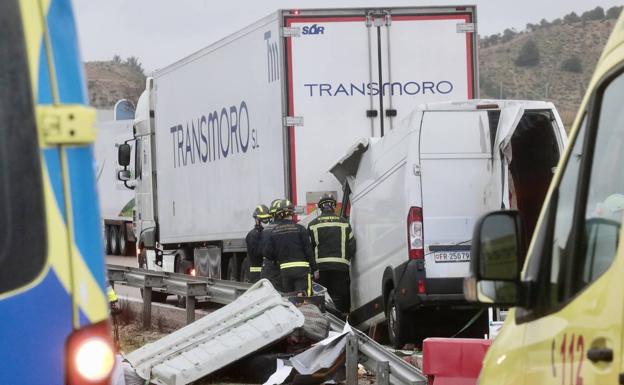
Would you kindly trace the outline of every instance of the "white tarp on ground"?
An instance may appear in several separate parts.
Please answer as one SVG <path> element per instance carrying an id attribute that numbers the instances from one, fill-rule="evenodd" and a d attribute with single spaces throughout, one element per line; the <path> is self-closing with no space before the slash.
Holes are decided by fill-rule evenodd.
<path id="1" fill-rule="evenodd" d="M 304 317 L 297 308 L 272 287 L 268 280 L 260 280 L 234 302 L 163 338 L 130 353 L 126 357 L 141 377 L 159 385 L 184 385 L 203 377 L 264 347 L 283 338 L 304 324 Z"/>

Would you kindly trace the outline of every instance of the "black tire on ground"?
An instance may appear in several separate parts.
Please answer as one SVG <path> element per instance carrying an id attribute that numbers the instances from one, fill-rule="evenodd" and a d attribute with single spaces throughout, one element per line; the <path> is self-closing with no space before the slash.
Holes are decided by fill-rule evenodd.
<path id="1" fill-rule="evenodd" d="M 152 290 L 152 302 L 155 302 L 166 303 L 167 298 L 168 294 L 163 292 L 159 292 Z M 145 250 L 142 250 L 141 254 L 138 258 L 140 268 L 147 269 L 146 261 Z M 143 298 L 144 293 L 142 288 L 140 290 L 141 294 L 141 298 Z"/>
<path id="2" fill-rule="evenodd" d="M 412 326 L 408 315 L 405 311 L 400 309 L 397 305 L 395 297 L 395 289 L 392 289 L 389 293 L 386 303 L 386 307 L 385 312 L 388 329 L 388 334 L 391 345 L 398 349 L 402 348 L 408 341 L 410 337 L 410 327 Z"/>
<path id="3" fill-rule="evenodd" d="M 119 228 L 118 235 L 118 240 L 120 255 L 124 256 L 128 255 L 128 243 L 126 237 L 126 232 L 124 229 L 125 226 L 123 226 Z"/>
<path id="4" fill-rule="evenodd" d="M 109 231 L 110 237 L 109 236 L 110 241 L 111 253 L 113 255 L 119 255 L 119 230 L 117 226 L 110 226 L 110 233 Z"/>
<path id="5" fill-rule="evenodd" d="M 239 271 L 238 260 L 236 256 L 237 255 L 231 255 L 228 259 L 228 263 L 226 275 L 226 279 L 229 280 L 234 281 L 238 281 L 239 275 Z"/>
<path id="6" fill-rule="evenodd" d="M 110 231 L 110 227 L 109 225 L 105 225 L 104 228 L 104 234 L 105 254 L 110 256 L 111 252 Z"/>
<path id="7" fill-rule="evenodd" d="M 249 282 L 249 276 L 250 262 L 249 257 L 245 257 L 241 265 L 240 276 L 240 281 L 243 282 Z"/>

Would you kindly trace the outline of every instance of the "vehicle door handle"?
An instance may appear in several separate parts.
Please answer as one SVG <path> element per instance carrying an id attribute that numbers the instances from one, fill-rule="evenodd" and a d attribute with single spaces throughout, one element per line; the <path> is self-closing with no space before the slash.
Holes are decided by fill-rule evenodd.
<path id="1" fill-rule="evenodd" d="M 594 363 L 601 362 L 613 362 L 613 350 L 608 348 L 592 348 L 587 351 L 587 358 Z"/>

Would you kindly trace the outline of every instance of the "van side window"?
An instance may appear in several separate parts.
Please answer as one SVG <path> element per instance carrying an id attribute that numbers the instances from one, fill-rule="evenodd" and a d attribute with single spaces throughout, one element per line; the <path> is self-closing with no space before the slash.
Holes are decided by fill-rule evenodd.
<path id="1" fill-rule="evenodd" d="M 46 239 L 40 152 L 38 142 L 24 37 L 21 24 L 18 0 L 2 0 L 0 4 L 0 294 L 20 288 L 33 281 L 39 274 L 45 265 L 46 259 Z"/>
<path id="2" fill-rule="evenodd" d="M 582 267 L 575 278 L 575 284 L 574 291 L 576 292 L 592 282 L 608 269 L 614 259 L 618 244 L 620 227 L 622 223 L 624 211 L 624 174 L 621 169 L 624 164 L 624 110 L 621 105 L 624 98 L 624 75 L 620 75 L 605 88 L 600 109 L 594 148 L 588 184 L 587 198 L 584 209 L 584 223 L 582 237 L 580 262 Z"/>

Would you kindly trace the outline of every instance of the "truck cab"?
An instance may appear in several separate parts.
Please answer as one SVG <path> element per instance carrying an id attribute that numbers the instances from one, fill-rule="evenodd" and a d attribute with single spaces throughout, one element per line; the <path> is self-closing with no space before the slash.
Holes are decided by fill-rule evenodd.
<path id="1" fill-rule="evenodd" d="M 482 217 L 475 227 L 472 245 L 472 260 L 470 277 L 465 281 L 465 295 L 470 299 L 488 306 L 512 306 L 505 324 L 487 354 L 480 377 L 480 384 L 616 384 L 624 381 L 623 337 L 624 307 L 624 248 L 622 224 L 624 213 L 624 109 L 624 17 L 620 17 L 601 57 L 572 129 L 568 147 L 559 164 L 532 237 L 515 211 L 494 212 Z"/>

